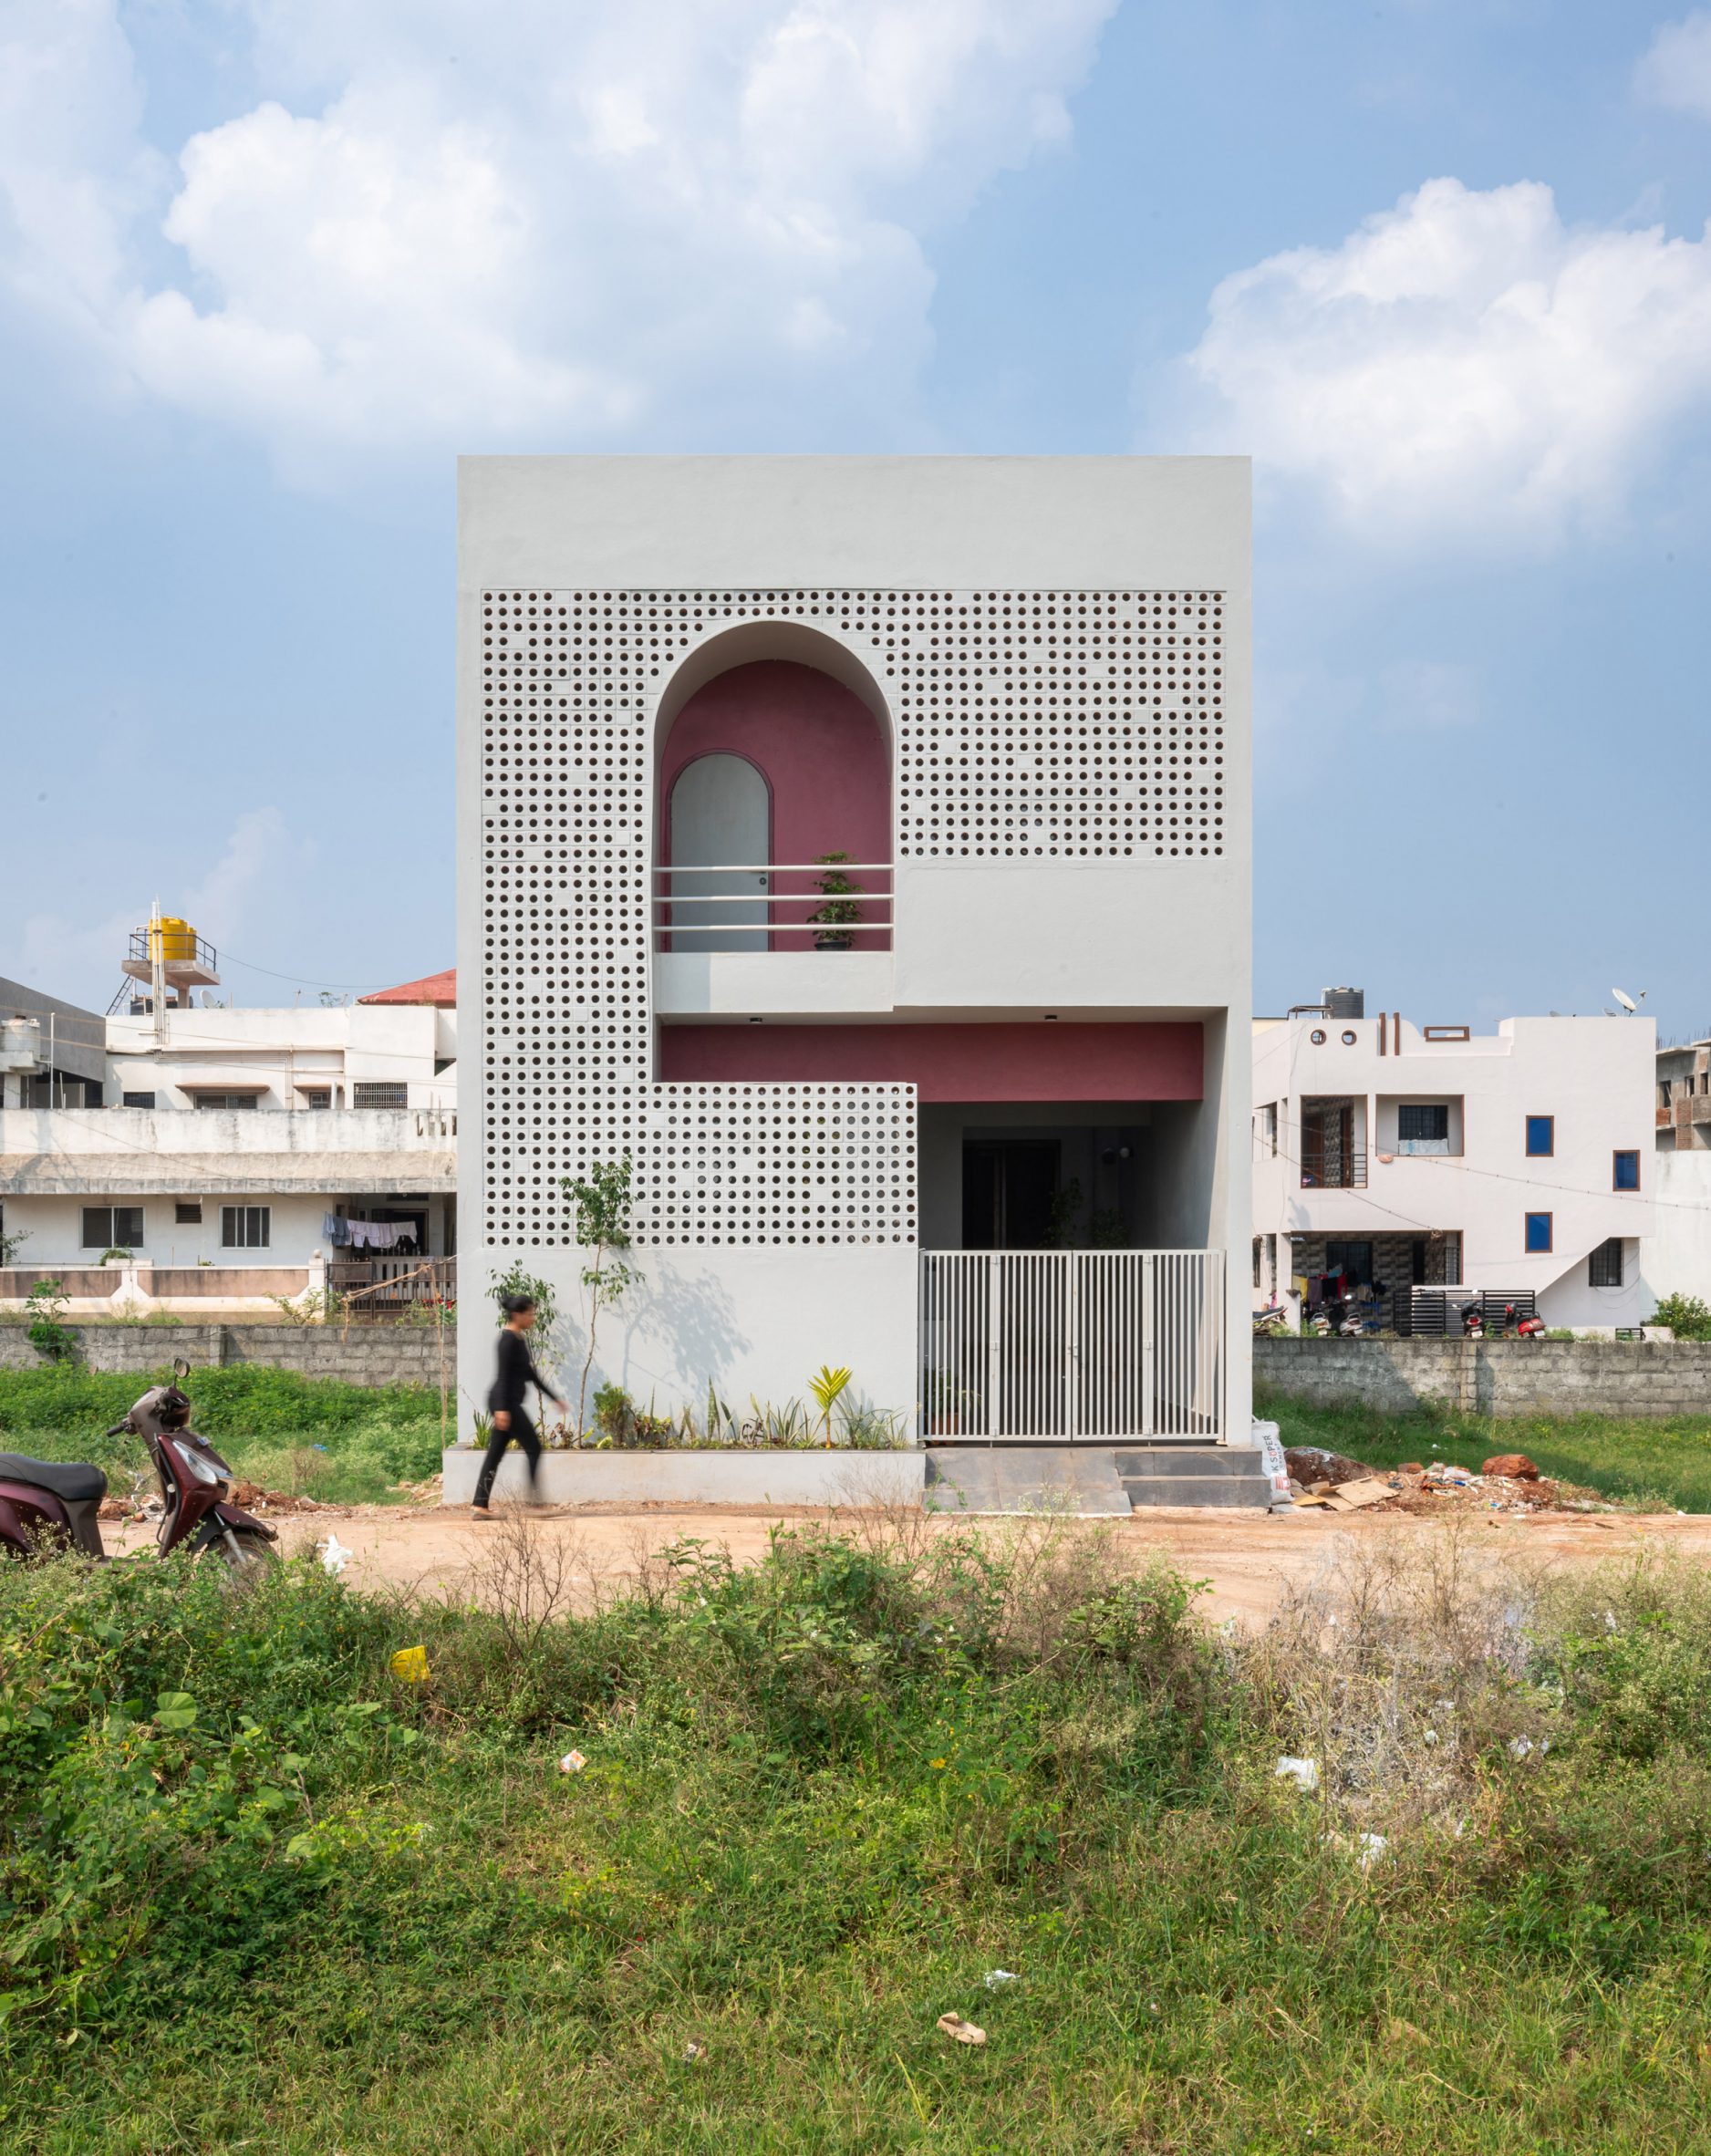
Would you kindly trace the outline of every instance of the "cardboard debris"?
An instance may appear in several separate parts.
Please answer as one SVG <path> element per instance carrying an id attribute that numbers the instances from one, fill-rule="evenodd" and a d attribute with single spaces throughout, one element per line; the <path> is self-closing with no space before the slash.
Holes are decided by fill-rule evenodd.
<path id="1" fill-rule="evenodd" d="M 1399 1493 L 1390 1483 L 1374 1478 L 1343 1483 L 1325 1494 L 1324 1502 L 1334 1509 L 1343 1511 L 1354 1510 L 1389 1500 Z"/>
<path id="2" fill-rule="evenodd" d="M 939 2030 L 961 2044 L 979 2047 L 986 2045 L 987 2037 L 984 2029 L 965 2019 L 953 2010 L 939 2016 L 936 2025 Z"/>

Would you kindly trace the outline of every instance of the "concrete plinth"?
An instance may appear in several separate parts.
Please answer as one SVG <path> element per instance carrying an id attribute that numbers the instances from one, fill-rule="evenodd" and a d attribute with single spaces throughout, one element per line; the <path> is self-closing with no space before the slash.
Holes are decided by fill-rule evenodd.
<path id="1" fill-rule="evenodd" d="M 792 1451 L 687 1449 L 548 1452 L 542 1459 L 536 1496 L 545 1504 L 647 1503 L 920 1508 L 926 1481 L 926 1458 L 921 1451 Z M 443 1453 L 442 1503 L 469 1504 L 472 1499 L 482 1455 L 477 1449 L 459 1447 Z M 522 1500 L 530 1493 L 525 1459 L 513 1448 L 503 1459 L 495 1486 L 496 1502 Z"/>

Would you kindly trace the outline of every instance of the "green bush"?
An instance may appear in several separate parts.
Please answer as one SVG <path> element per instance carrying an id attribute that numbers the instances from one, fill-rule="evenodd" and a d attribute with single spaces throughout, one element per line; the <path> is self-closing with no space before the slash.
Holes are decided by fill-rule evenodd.
<path id="1" fill-rule="evenodd" d="M 1702 1341 L 1711 1340 L 1711 1308 L 1701 1299 L 1677 1291 L 1659 1300 L 1656 1310 L 1646 1322 L 1670 1328 L 1677 1340 Z"/>

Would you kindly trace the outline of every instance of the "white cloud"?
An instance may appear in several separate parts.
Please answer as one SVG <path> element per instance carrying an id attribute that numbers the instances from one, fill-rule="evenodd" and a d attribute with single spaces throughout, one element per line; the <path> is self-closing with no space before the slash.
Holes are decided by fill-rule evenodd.
<path id="1" fill-rule="evenodd" d="M 965 210 L 995 172 L 1063 140 L 1066 95 L 1086 70 L 1109 0 L 658 0 L 565 10 L 559 0 L 515 0 L 501 10 L 469 0 L 255 0 L 251 12 L 260 78 L 280 94 L 191 138 L 166 164 L 140 143 L 141 86 L 112 0 L 19 0 L 0 60 L 12 70 L 0 117 L 25 122 L 0 155 L 0 276 L 98 341 L 123 377 L 168 402 L 260 432 L 290 460 L 322 463 L 372 448 L 607 441 L 646 427 L 766 436 L 831 412 L 846 431 L 896 425 L 928 343 L 928 235 Z"/>
<path id="2" fill-rule="evenodd" d="M 1209 326 L 1187 366 L 1219 410 L 1208 430 L 1219 447 L 1251 451 L 1278 472 L 1320 490 L 1344 520 L 1368 536 L 1405 538 L 1422 531 L 1534 542 L 1552 540 L 1572 523 L 1616 512 L 1669 429 L 1711 399 L 1711 238 L 1668 239 L 1661 229 L 1566 228 L 1548 187 L 1529 181 L 1481 192 L 1439 178 L 1363 224 L 1336 247 L 1292 249 L 1223 280 L 1211 296 Z"/>
<path id="3" fill-rule="evenodd" d="M 149 907 L 158 896 L 164 911 L 188 919 L 213 943 L 275 949 L 279 920 L 292 917 L 305 891 L 314 888 L 317 855 L 312 842 L 296 838 L 278 809 L 270 806 L 241 813 L 221 854 L 195 880 L 155 889 L 136 887 L 128 911 L 93 920 L 44 909 L 25 917 L 18 938 L 20 980 L 101 1010 L 118 985 L 131 931 L 149 917 Z"/>
<path id="4" fill-rule="evenodd" d="M 1641 96 L 1660 106 L 1711 120 L 1711 11 L 1696 10 L 1680 21 L 1662 26 L 1635 69 L 1635 88 Z"/>

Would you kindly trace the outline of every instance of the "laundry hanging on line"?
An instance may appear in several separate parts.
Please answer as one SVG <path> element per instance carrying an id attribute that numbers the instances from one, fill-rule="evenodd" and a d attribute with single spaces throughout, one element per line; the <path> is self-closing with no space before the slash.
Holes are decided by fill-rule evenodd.
<path id="1" fill-rule="evenodd" d="M 324 1214 L 322 1230 L 324 1239 L 335 1247 L 389 1250 L 402 1242 L 414 1243 L 414 1229 L 410 1223 L 381 1222 L 350 1219 L 330 1214 Z"/>
<path id="2" fill-rule="evenodd" d="M 351 1247 L 378 1250 L 389 1250 L 410 1235 L 410 1228 L 396 1223 L 353 1220 L 347 1222 Z"/>

